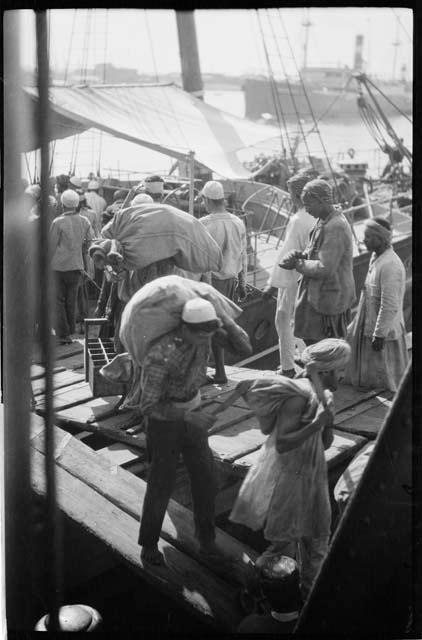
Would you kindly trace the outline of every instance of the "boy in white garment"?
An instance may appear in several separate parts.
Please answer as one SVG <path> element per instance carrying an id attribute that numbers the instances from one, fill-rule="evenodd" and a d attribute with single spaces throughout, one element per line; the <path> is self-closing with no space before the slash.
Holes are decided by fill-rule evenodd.
<path id="1" fill-rule="evenodd" d="M 264 289 L 263 294 L 268 297 L 277 293 L 277 306 L 275 318 L 275 324 L 279 339 L 280 363 L 280 373 L 285 376 L 293 378 L 295 374 L 294 362 L 295 342 L 293 328 L 294 307 L 300 274 L 295 270 L 280 269 L 279 264 L 286 254 L 292 250 L 303 251 L 307 245 L 310 231 L 315 224 L 315 220 L 305 209 L 300 197 L 305 184 L 310 181 L 310 177 L 302 174 L 296 174 L 288 180 L 287 184 L 292 200 L 294 212 L 289 221 L 286 231 L 285 238 L 272 272 L 268 286 Z"/>

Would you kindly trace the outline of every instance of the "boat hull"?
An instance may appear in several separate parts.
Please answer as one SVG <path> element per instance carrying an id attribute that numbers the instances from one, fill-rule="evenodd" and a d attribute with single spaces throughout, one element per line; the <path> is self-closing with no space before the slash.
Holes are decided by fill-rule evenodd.
<path id="1" fill-rule="evenodd" d="M 357 101 L 357 91 L 343 91 L 339 89 L 309 88 L 305 93 L 301 85 L 295 84 L 290 84 L 290 88 L 284 83 L 278 83 L 277 88 L 278 98 L 282 114 L 286 120 L 297 122 L 298 118 L 309 119 L 312 114 L 318 119 L 324 116 L 328 119 L 338 119 L 342 118 L 355 119 L 360 117 Z M 265 112 L 277 117 L 271 84 L 266 79 L 247 79 L 242 86 L 245 99 L 245 117 L 255 120 L 261 118 Z M 412 113 L 412 92 L 400 87 L 386 94 L 396 107 L 405 113 Z M 386 116 L 398 115 L 397 109 L 381 95 L 377 95 L 377 99 Z"/>

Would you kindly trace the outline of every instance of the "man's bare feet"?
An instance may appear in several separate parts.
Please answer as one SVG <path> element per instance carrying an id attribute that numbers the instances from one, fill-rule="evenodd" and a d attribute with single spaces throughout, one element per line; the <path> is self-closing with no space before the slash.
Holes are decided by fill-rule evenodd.
<path id="1" fill-rule="evenodd" d="M 162 553 L 161 553 L 156 545 L 149 547 L 142 546 L 141 555 L 141 560 L 153 565 L 158 566 L 164 566 L 165 564 L 164 557 Z"/>

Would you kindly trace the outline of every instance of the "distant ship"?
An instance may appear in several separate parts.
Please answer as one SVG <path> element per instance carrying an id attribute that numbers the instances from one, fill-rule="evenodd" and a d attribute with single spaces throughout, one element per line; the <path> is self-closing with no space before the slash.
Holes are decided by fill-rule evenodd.
<path id="1" fill-rule="evenodd" d="M 351 77 L 353 72 L 361 71 L 363 66 L 362 52 L 363 44 L 363 35 L 357 35 L 356 40 L 354 67 L 353 71 L 347 67 L 303 67 L 300 73 L 302 81 L 296 80 L 288 81 L 276 81 L 278 106 L 285 119 L 289 121 L 298 119 L 309 120 L 312 114 L 318 119 L 359 118 L 357 100 L 358 94 L 356 81 Z M 274 118 L 277 114 L 271 82 L 268 77 L 259 76 L 246 79 L 242 86 L 245 99 L 245 117 L 255 120 L 263 117 L 269 120 L 268 114 Z M 412 83 L 405 79 L 406 67 L 402 66 L 400 80 L 388 82 L 376 79 L 376 84 L 385 96 L 377 94 L 381 108 L 387 116 L 399 115 L 399 110 L 407 114 L 412 113 Z"/>

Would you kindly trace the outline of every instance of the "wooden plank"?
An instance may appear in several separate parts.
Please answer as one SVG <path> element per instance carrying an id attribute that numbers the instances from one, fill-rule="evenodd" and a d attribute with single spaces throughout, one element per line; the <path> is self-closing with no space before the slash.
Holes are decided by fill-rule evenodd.
<path id="1" fill-rule="evenodd" d="M 36 380 L 45 376 L 45 368 L 42 366 L 38 364 L 32 364 L 31 367 L 31 372 L 30 374 L 31 380 Z M 63 366 L 56 366 L 53 370 L 54 373 L 58 373 L 62 371 L 65 371 L 66 368 Z"/>
<path id="2" fill-rule="evenodd" d="M 65 369 L 64 371 L 60 372 L 54 374 L 53 381 L 53 386 L 55 390 L 63 388 L 85 380 L 84 374 L 78 373 L 71 371 Z M 32 387 L 34 395 L 37 396 L 45 392 L 45 378 L 43 377 L 32 381 Z"/>
<path id="3" fill-rule="evenodd" d="M 115 443 L 96 451 L 96 455 L 105 457 L 113 465 L 120 466 L 129 462 L 131 462 L 139 458 L 139 450 L 121 443 Z"/>
<path id="4" fill-rule="evenodd" d="M 56 359 L 56 363 L 65 366 L 69 370 L 77 370 L 84 369 L 84 365 L 83 354 L 78 352 L 76 355 L 70 356 L 64 359 Z"/>
<path id="5" fill-rule="evenodd" d="M 334 403 L 336 414 L 355 406 L 382 393 L 384 390 L 381 388 L 368 390 L 352 386 L 353 385 L 340 384 L 338 388 L 334 393 Z"/>
<path id="6" fill-rule="evenodd" d="M 192 559 L 164 540 L 160 539 L 159 547 L 166 559 L 166 567 L 151 566 L 141 561 L 137 544 L 138 524 L 136 519 L 109 502 L 104 496 L 94 490 L 62 468 L 57 468 L 58 506 L 75 522 L 81 525 L 85 531 L 98 537 L 134 571 L 150 584 L 164 592 L 205 623 L 218 630 L 234 631 L 240 621 L 242 614 L 236 598 L 236 590 Z M 44 456 L 35 450 L 33 458 L 32 486 L 38 495 L 45 495 Z"/>
<path id="7" fill-rule="evenodd" d="M 375 406 L 356 416 L 354 416 L 346 420 L 339 425 L 340 430 L 364 436 L 370 439 L 375 439 L 377 436 L 381 428 L 387 414 L 389 407 L 385 404 L 381 404 Z"/>
<path id="8" fill-rule="evenodd" d="M 325 451 L 325 455 L 328 469 L 330 470 L 346 460 L 351 459 L 356 453 L 368 441 L 363 437 L 349 433 L 340 432 L 334 429 L 334 439 L 333 443 L 329 449 Z M 232 465 L 234 473 L 245 476 L 250 467 L 256 460 L 259 454 L 259 449 L 247 455 L 235 460 Z"/>
<path id="9" fill-rule="evenodd" d="M 55 410 L 58 411 L 83 403 L 93 398 L 89 384 L 86 382 L 81 382 L 58 390 L 53 393 Z M 37 411 L 43 411 L 45 408 L 44 395 L 37 400 Z"/>
<path id="10" fill-rule="evenodd" d="M 68 345 L 56 345 L 55 350 L 56 360 L 62 360 L 68 357 L 73 356 L 79 354 L 83 354 L 83 347 L 78 341 L 74 341 L 74 342 Z M 40 348 L 36 348 L 33 357 L 34 362 L 37 364 L 42 364 L 42 356 Z"/>
<path id="11" fill-rule="evenodd" d="M 259 427 L 257 419 L 254 416 L 240 423 L 236 424 L 216 434 L 209 437 L 209 444 L 217 460 L 231 463 L 237 458 L 246 455 L 260 447 L 266 438 L 262 433 Z"/>
<path id="12" fill-rule="evenodd" d="M 98 456 L 88 447 L 70 436 L 60 428 L 56 428 L 56 463 L 99 493 L 120 509 L 139 521 L 147 484 L 141 479 L 119 467 L 110 467 L 108 461 Z M 211 567 L 211 562 L 199 555 L 192 512 L 184 508 L 173 500 L 170 500 L 161 533 L 162 537 L 194 558 Z M 216 533 L 216 543 L 230 560 L 230 577 L 234 583 L 243 582 L 248 571 L 249 558 L 254 561 L 259 554 L 217 528 Z M 42 437 L 35 437 L 30 444 L 40 452 L 44 452 L 44 442 Z"/>
<path id="13" fill-rule="evenodd" d="M 355 417 L 372 409 L 380 406 L 385 407 L 386 411 L 391 405 L 391 403 L 394 393 L 390 391 L 385 391 L 370 399 L 362 402 L 349 408 L 343 410 L 336 414 L 335 423 L 336 427 L 341 428 L 340 425 L 351 418 Z"/>

